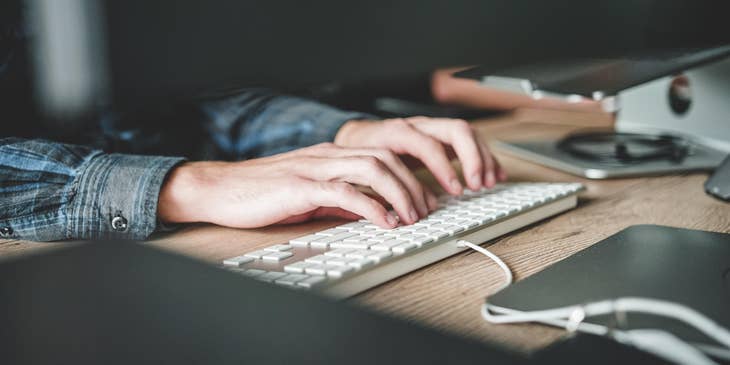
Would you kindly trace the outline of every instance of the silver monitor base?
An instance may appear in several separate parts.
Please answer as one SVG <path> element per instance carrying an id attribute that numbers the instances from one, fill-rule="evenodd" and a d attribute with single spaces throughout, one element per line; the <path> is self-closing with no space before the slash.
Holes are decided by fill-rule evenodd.
<path id="1" fill-rule="evenodd" d="M 539 141 L 507 142 L 497 141 L 495 146 L 517 157 L 566 172 L 575 175 L 591 179 L 602 179 L 654 175 L 695 171 L 712 170 L 722 162 L 726 154 L 704 146 L 698 145 L 693 146 L 692 153 L 679 163 L 668 160 L 659 160 L 619 166 L 581 159 L 557 148 L 557 140 L 541 140 Z"/>

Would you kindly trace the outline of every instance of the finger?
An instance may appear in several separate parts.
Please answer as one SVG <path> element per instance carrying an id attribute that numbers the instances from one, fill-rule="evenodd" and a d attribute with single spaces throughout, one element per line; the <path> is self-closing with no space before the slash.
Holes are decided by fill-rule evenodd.
<path id="1" fill-rule="evenodd" d="M 338 218 L 349 220 L 355 220 L 363 218 L 358 215 L 340 208 L 324 207 L 319 207 L 312 211 L 305 213 L 291 216 L 274 224 L 294 224 L 308 221 L 312 219 L 325 217 Z"/>
<path id="2" fill-rule="evenodd" d="M 307 193 L 310 203 L 318 207 L 338 207 L 363 217 L 375 224 L 387 229 L 394 228 L 397 224 L 397 219 L 384 208 L 381 204 L 354 188 L 351 184 L 342 182 L 329 182 L 319 181 L 311 183 Z"/>
<path id="3" fill-rule="evenodd" d="M 416 208 L 419 217 L 425 217 L 428 213 L 428 205 L 424 197 L 424 188 L 421 182 L 415 176 L 412 172 L 395 153 L 388 150 L 380 149 L 356 151 L 351 152 L 367 154 L 369 153 L 376 157 L 386 165 L 405 187 L 411 197 L 411 200 Z"/>
<path id="4" fill-rule="evenodd" d="M 477 135 L 478 145 L 480 153 L 485 164 L 485 170 L 483 178 L 484 182 L 484 186 L 488 188 L 492 188 L 496 184 L 497 178 L 498 173 L 497 172 L 499 165 L 481 136 Z"/>
<path id="5" fill-rule="evenodd" d="M 363 149 L 341 148 L 337 148 L 326 151 L 325 155 L 331 157 L 342 157 L 371 156 L 375 157 L 385 164 L 395 176 L 406 188 L 411 198 L 413 204 L 419 217 L 425 217 L 428 213 L 428 204 L 424 197 L 422 184 L 411 171 L 395 153 L 385 149 Z"/>
<path id="6" fill-rule="evenodd" d="M 393 133 L 389 145 L 394 146 L 397 152 L 409 154 L 417 158 L 428 168 L 445 191 L 455 195 L 461 194 L 463 188 L 451 163 L 447 156 L 444 146 L 438 141 L 432 137 L 420 132 L 407 123 L 398 124 L 397 133 Z"/>
<path id="7" fill-rule="evenodd" d="M 492 156 L 488 149 L 484 146 L 480 144 L 479 147 L 480 152 L 485 163 L 486 168 L 483 176 L 484 186 L 488 188 L 492 188 L 496 183 L 495 164 Z"/>
<path id="8" fill-rule="evenodd" d="M 343 209 L 338 207 L 321 207 L 313 212 L 312 217 L 318 218 L 322 217 L 335 218 L 340 218 L 348 220 L 355 220 L 362 219 L 362 216 L 356 214 Z"/>
<path id="9" fill-rule="evenodd" d="M 435 211 L 438 207 L 438 201 L 435 194 L 428 187 L 424 187 L 424 199 L 426 200 L 429 212 L 431 212 Z"/>
<path id="10" fill-rule="evenodd" d="M 414 128 L 448 145 L 453 149 L 462 165 L 464 179 L 470 189 L 477 190 L 481 188 L 484 180 L 483 176 L 493 165 L 485 166 L 485 162 L 479 148 L 477 138 L 469 124 L 465 121 L 457 119 L 427 119 L 412 123 Z"/>
<path id="11" fill-rule="evenodd" d="M 492 153 L 492 157 L 495 165 L 495 174 L 498 182 L 505 182 L 508 178 L 508 176 L 505 169 L 501 166 L 501 164 L 497 158 Z"/>
<path id="12" fill-rule="evenodd" d="M 503 182 L 507 180 L 507 176 L 506 172 L 502 167 L 498 160 L 491 151 L 483 137 L 481 135 L 477 134 L 480 150 L 483 155 L 483 159 L 486 161 L 490 160 L 493 165 L 494 176 L 497 182 Z M 488 178 L 487 174 L 485 174 L 485 185 Z"/>
<path id="13" fill-rule="evenodd" d="M 298 160 L 297 165 L 293 167 L 295 173 L 299 176 L 318 181 L 337 181 L 368 186 L 387 200 L 405 223 L 412 224 L 418 220 L 419 216 L 410 194 L 404 185 L 384 163 L 375 157 L 371 156 L 353 156 L 355 157 L 331 158 L 311 158 Z"/>

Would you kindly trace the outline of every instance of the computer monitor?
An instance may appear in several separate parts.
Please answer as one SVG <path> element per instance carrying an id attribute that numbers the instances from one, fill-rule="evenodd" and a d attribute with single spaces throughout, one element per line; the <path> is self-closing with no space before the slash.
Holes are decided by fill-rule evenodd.
<path id="1" fill-rule="evenodd" d="M 569 55 L 580 56 L 612 55 L 655 48 L 694 46 L 727 41 L 730 36 L 724 17 L 729 3 L 720 1 L 658 0 L 632 0 L 601 2 L 574 0 L 530 1 L 465 0 L 435 1 L 412 0 L 362 1 L 323 0 L 305 2 L 289 0 L 261 1 L 196 0 L 118 1 L 96 0 L 27 0 L 29 21 L 38 32 L 35 44 L 37 83 L 42 106 L 52 114 L 72 117 L 102 105 L 132 105 L 157 102 L 162 99 L 189 97 L 213 90 L 255 86 L 303 85 L 334 80 L 351 80 L 433 69 L 446 66 L 481 64 L 496 67 Z"/>

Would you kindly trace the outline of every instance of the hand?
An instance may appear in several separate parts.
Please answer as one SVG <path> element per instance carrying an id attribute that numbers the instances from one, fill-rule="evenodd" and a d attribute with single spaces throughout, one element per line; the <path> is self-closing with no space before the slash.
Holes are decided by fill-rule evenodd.
<path id="1" fill-rule="evenodd" d="M 506 180 L 507 176 L 482 139 L 465 120 L 418 117 L 378 121 L 351 121 L 342 126 L 335 139 L 335 144 L 347 147 L 370 147 L 387 149 L 401 155 L 410 155 L 419 160 L 430 170 L 445 191 L 457 195 L 462 193 L 462 186 L 450 161 L 455 155 L 461 163 L 465 181 L 468 187 L 475 190 L 484 187 L 493 187 L 496 182 Z"/>
<path id="2" fill-rule="evenodd" d="M 252 228 L 278 223 L 293 223 L 323 216 L 334 216 L 352 219 L 363 217 L 384 228 L 394 228 L 398 223 L 396 217 L 387 211 L 381 202 L 357 189 L 353 184 L 370 187 L 392 205 L 403 223 L 412 224 L 436 208 L 436 197 L 420 184 L 413 174 L 393 152 L 381 149 L 347 149 L 328 143 L 270 157 L 239 162 L 196 162 L 186 163 L 172 170 L 161 189 L 158 205 L 158 215 L 161 220 L 171 223 L 204 222 L 239 228 Z"/>

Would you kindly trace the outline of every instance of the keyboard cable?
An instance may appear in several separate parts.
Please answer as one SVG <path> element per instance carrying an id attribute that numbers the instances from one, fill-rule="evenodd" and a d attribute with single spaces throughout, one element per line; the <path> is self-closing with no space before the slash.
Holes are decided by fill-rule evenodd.
<path id="1" fill-rule="evenodd" d="M 496 255 L 484 248 L 478 245 L 472 243 L 465 240 L 457 240 L 457 246 L 465 246 L 470 248 L 488 257 L 500 267 L 503 271 L 505 275 L 505 282 L 495 291 L 497 292 L 509 286 L 513 283 L 513 276 L 512 272 L 506 263 Z"/>
<path id="2" fill-rule="evenodd" d="M 709 318 L 690 308 L 678 303 L 647 298 L 623 297 L 616 299 L 530 312 L 505 309 L 507 313 L 493 314 L 486 303 L 482 306 L 481 313 L 483 318 L 489 322 L 497 324 L 535 322 L 541 322 L 563 327 L 570 332 L 578 331 L 610 337 L 618 342 L 633 346 L 672 362 L 688 364 L 717 364 L 704 354 L 710 354 L 726 360 L 729 353 L 725 349 L 688 343 L 665 331 L 654 329 L 626 330 L 617 330 L 601 325 L 583 322 L 586 317 L 609 314 L 624 315 L 628 312 L 638 312 L 667 317 L 681 321 L 699 330 L 728 349 L 730 349 L 730 332 Z M 505 280 L 496 293 L 513 284 L 513 274 L 508 265 L 496 255 L 483 247 L 464 240 L 459 240 L 456 245 L 468 247 L 488 257 L 500 267 L 505 275 Z"/>

